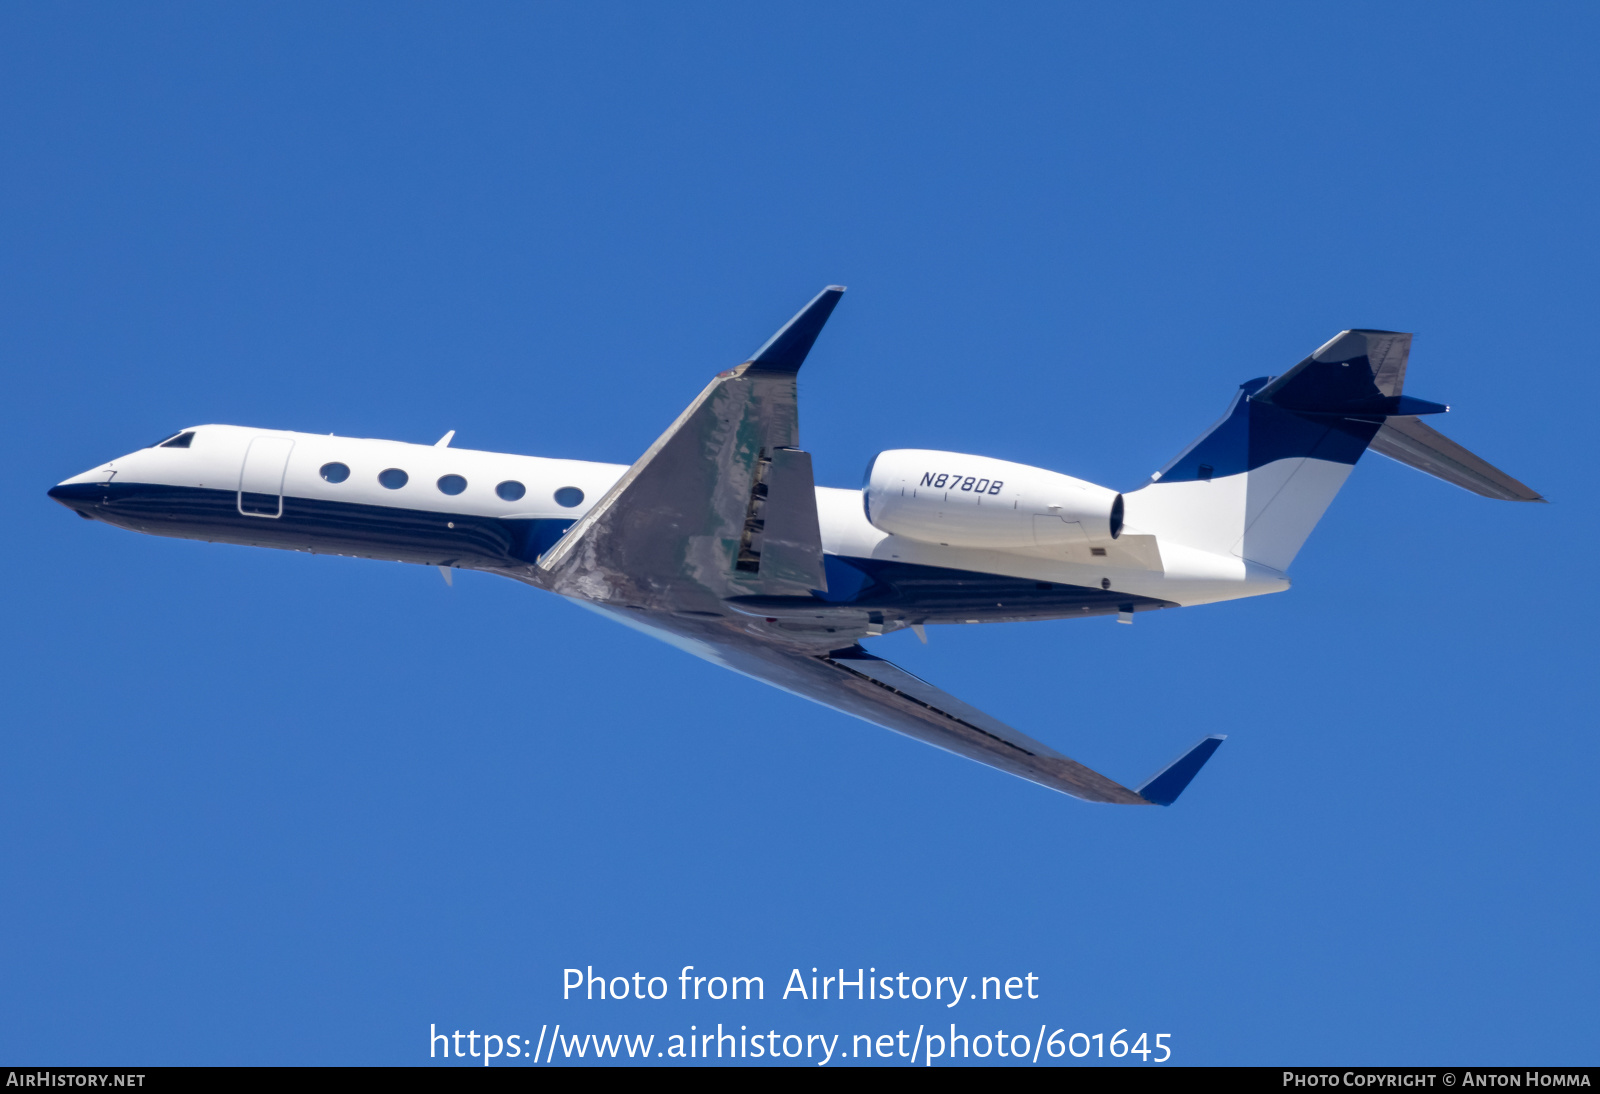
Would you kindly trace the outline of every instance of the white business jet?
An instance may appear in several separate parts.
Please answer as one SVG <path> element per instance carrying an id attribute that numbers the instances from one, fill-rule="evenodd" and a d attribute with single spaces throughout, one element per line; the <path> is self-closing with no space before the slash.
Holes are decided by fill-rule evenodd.
<path id="1" fill-rule="evenodd" d="M 569 597 L 698 656 L 839 710 L 1087 801 L 1170 806 L 1222 741 L 1209 736 L 1136 788 L 1124 787 L 865 650 L 859 640 L 910 627 L 925 641 L 925 626 L 1114 615 L 1127 623 L 1138 613 L 1287 590 L 1285 571 L 1364 451 L 1369 448 L 1488 498 L 1542 502 L 1542 497 L 1420 422 L 1447 407 L 1402 394 L 1411 334 L 1346 330 L 1286 372 L 1243 383 L 1223 418 L 1146 483 L 1125 493 L 1047 470 L 975 455 L 921 450 L 886 451 L 874 458 L 861 491 L 818 487 L 799 439 L 796 382 L 799 370 L 844 290 L 825 289 L 745 362 L 719 374 L 635 463 L 623 466 L 450 448 L 453 431 L 433 446 L 221 425 L 197 425 L 61 483 L 48 494 L 83 517 L 150 534 L 388 560 L 496 573 Z"/>

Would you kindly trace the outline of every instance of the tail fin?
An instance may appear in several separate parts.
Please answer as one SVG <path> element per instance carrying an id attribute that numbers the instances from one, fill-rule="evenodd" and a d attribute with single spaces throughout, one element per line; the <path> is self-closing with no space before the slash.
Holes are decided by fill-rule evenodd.
<path id="1" fill-rule="evenodd" d="M 1520 496 L 1517 500 L 1536 500 L 1538 495 L 1418 422 L 1415 415 L 1441 413 L 1448 407 L 1402 394 L 1412 334 L 1372 330 L 1347 330 L 1278 377 L 1262 377 L 1243 384 L 1223 418 L 1159 472 L 1150 484 L 1125 496 L 1127 528 L 1218 554 L 1231 555 L 1281 571 L 1286 570 L 1362 454 L 1377 437 L 1379 451 L 1487 496 Z M 1424 435 L 1433 442 L 1426 453 L 1397 454 L 1402 432 Z M 1500 488 L 1500 494 L 1479 488 L 1487 481 Z M 1449 467 L 1435 457 L 1449 455 Z"/>

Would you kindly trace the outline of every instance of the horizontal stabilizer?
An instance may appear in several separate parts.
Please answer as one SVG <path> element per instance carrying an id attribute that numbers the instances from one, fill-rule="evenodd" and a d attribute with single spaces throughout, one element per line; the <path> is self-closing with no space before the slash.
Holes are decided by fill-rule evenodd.
<path id="1" fill-rule="evenodd" d="M 757 369 L 781 372 L 798 372 L 824 326 L 845 290 L 843 286 L 828 286 L 777 332 L 746 362 Z"/>
<path id="2" fill-rule="evenodd" d="M 1415 417 L 1388 418 L 1370 443 L 1371 450 L 1479 495 L 1500 500 L 1535 502 L 1546 501 L 1538 493 L 1442 435 Z"/>
<path id="3" fill-rule="evenodd" d="M 1224 740 L 1225 735 L 1212 735 L 1205 738 L 1138 788 L 1139 795 L 1151 803 L 1166 806 L 1174 802 Z"/>

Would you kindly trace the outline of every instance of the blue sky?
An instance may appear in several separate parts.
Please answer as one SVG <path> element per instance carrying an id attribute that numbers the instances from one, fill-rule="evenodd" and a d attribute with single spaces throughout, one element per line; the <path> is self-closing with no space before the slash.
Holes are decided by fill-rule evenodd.
<path id="1" fill-rule="evenodd" d="M 27 1063 L 412 1063 L 426 1060 L 428 1025 L 535 1036 L 541 1026 L 665 1035 L 711 1024 L 874 1035 L 951 1019 L 926 1005 L 562 1003 L 561 969 L 764 975 L 771 995 L 793 967 L 1040 976 L 1040 998 L 969 1013 L 973 1026 L 1171 1033 L 1175 1063 L 1594 1063 L 1597 961 L 1594 491 L 1588 466 L 1596 273 L 1597 84 L 1592 6 L 1344 5 L 10 5 L 0 12 L 0 369 L 6 387 L 0 773 L 0 1058 Z M 934 629 L 927 648 L 900 634 L 871 648 L 1117 779 L 1138 780 L 1206 732 L 1231 739 L 1173 809 L 1089 807 L 753 683 L 511 581 L 387 564 L 149 538 L 79 521 L 44 496 L 52 483 L 189 423 L 222 422 L 430 442 L 450 428 L 465 447 L 629 463 L 717 371 L 739 361 L 827 282 L 851 286 L 802 374 L 803 436 L 823 484 L 852 486 L 880 448 L 927 447 L 995 455 L 1130 489 L 1208 426 L 1241 380 L 1280 370 L 1347 326 L 1417 331 L 1407 391 L 1453 405 L 1441 429 L 1551 497 L 1549 507 L 1493 503 L 1369 456 L 1296 561 L 1288 594 L 1138 619 Z"/>

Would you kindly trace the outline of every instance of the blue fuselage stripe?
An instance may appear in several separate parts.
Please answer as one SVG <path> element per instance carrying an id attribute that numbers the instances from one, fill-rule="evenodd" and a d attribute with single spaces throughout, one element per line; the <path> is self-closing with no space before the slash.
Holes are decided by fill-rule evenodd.
<path id="1" fill-rule="evenodd" d="M 155 535 L 492 571 L 523 580 L 533 576 L 537 560 L 574 522 L 570 519 L 498 518 L 283 496 L 280 517 L 251 516 L 240 512 L 240 496 L 236 491 L 134 483 L 66 484 L 51 489 L 49 496 L 84 515 L 121 527 Z M 1044 619 L 1171 606 L 1165 601 L 1101 589 L 887 560 L 829 555 L 824 558 L 830 591 L 814 594 L 814 601 L 845 605 L 896 617 L 932 622 Z M 277 496 L 245 496 L 246 509 L 276 513 Z M 773 598 L 773 607 L 807 602 L 805 597 Z"/>
<path id="2" fill-rule="evenodd" d="M 524 572 L 574 522 L 570 519 L 498 518 L 283 496 L 281 517 L 252 516 L 240 512 L 240 496 L 236 491 L 133 483 L 63 485 L 50 490 L 50 496 L 76 510 L 118 526 L 158 535 L 428 564 Z M 245 495 L 246 508 L 276 513 L 277 497 Z"/>

